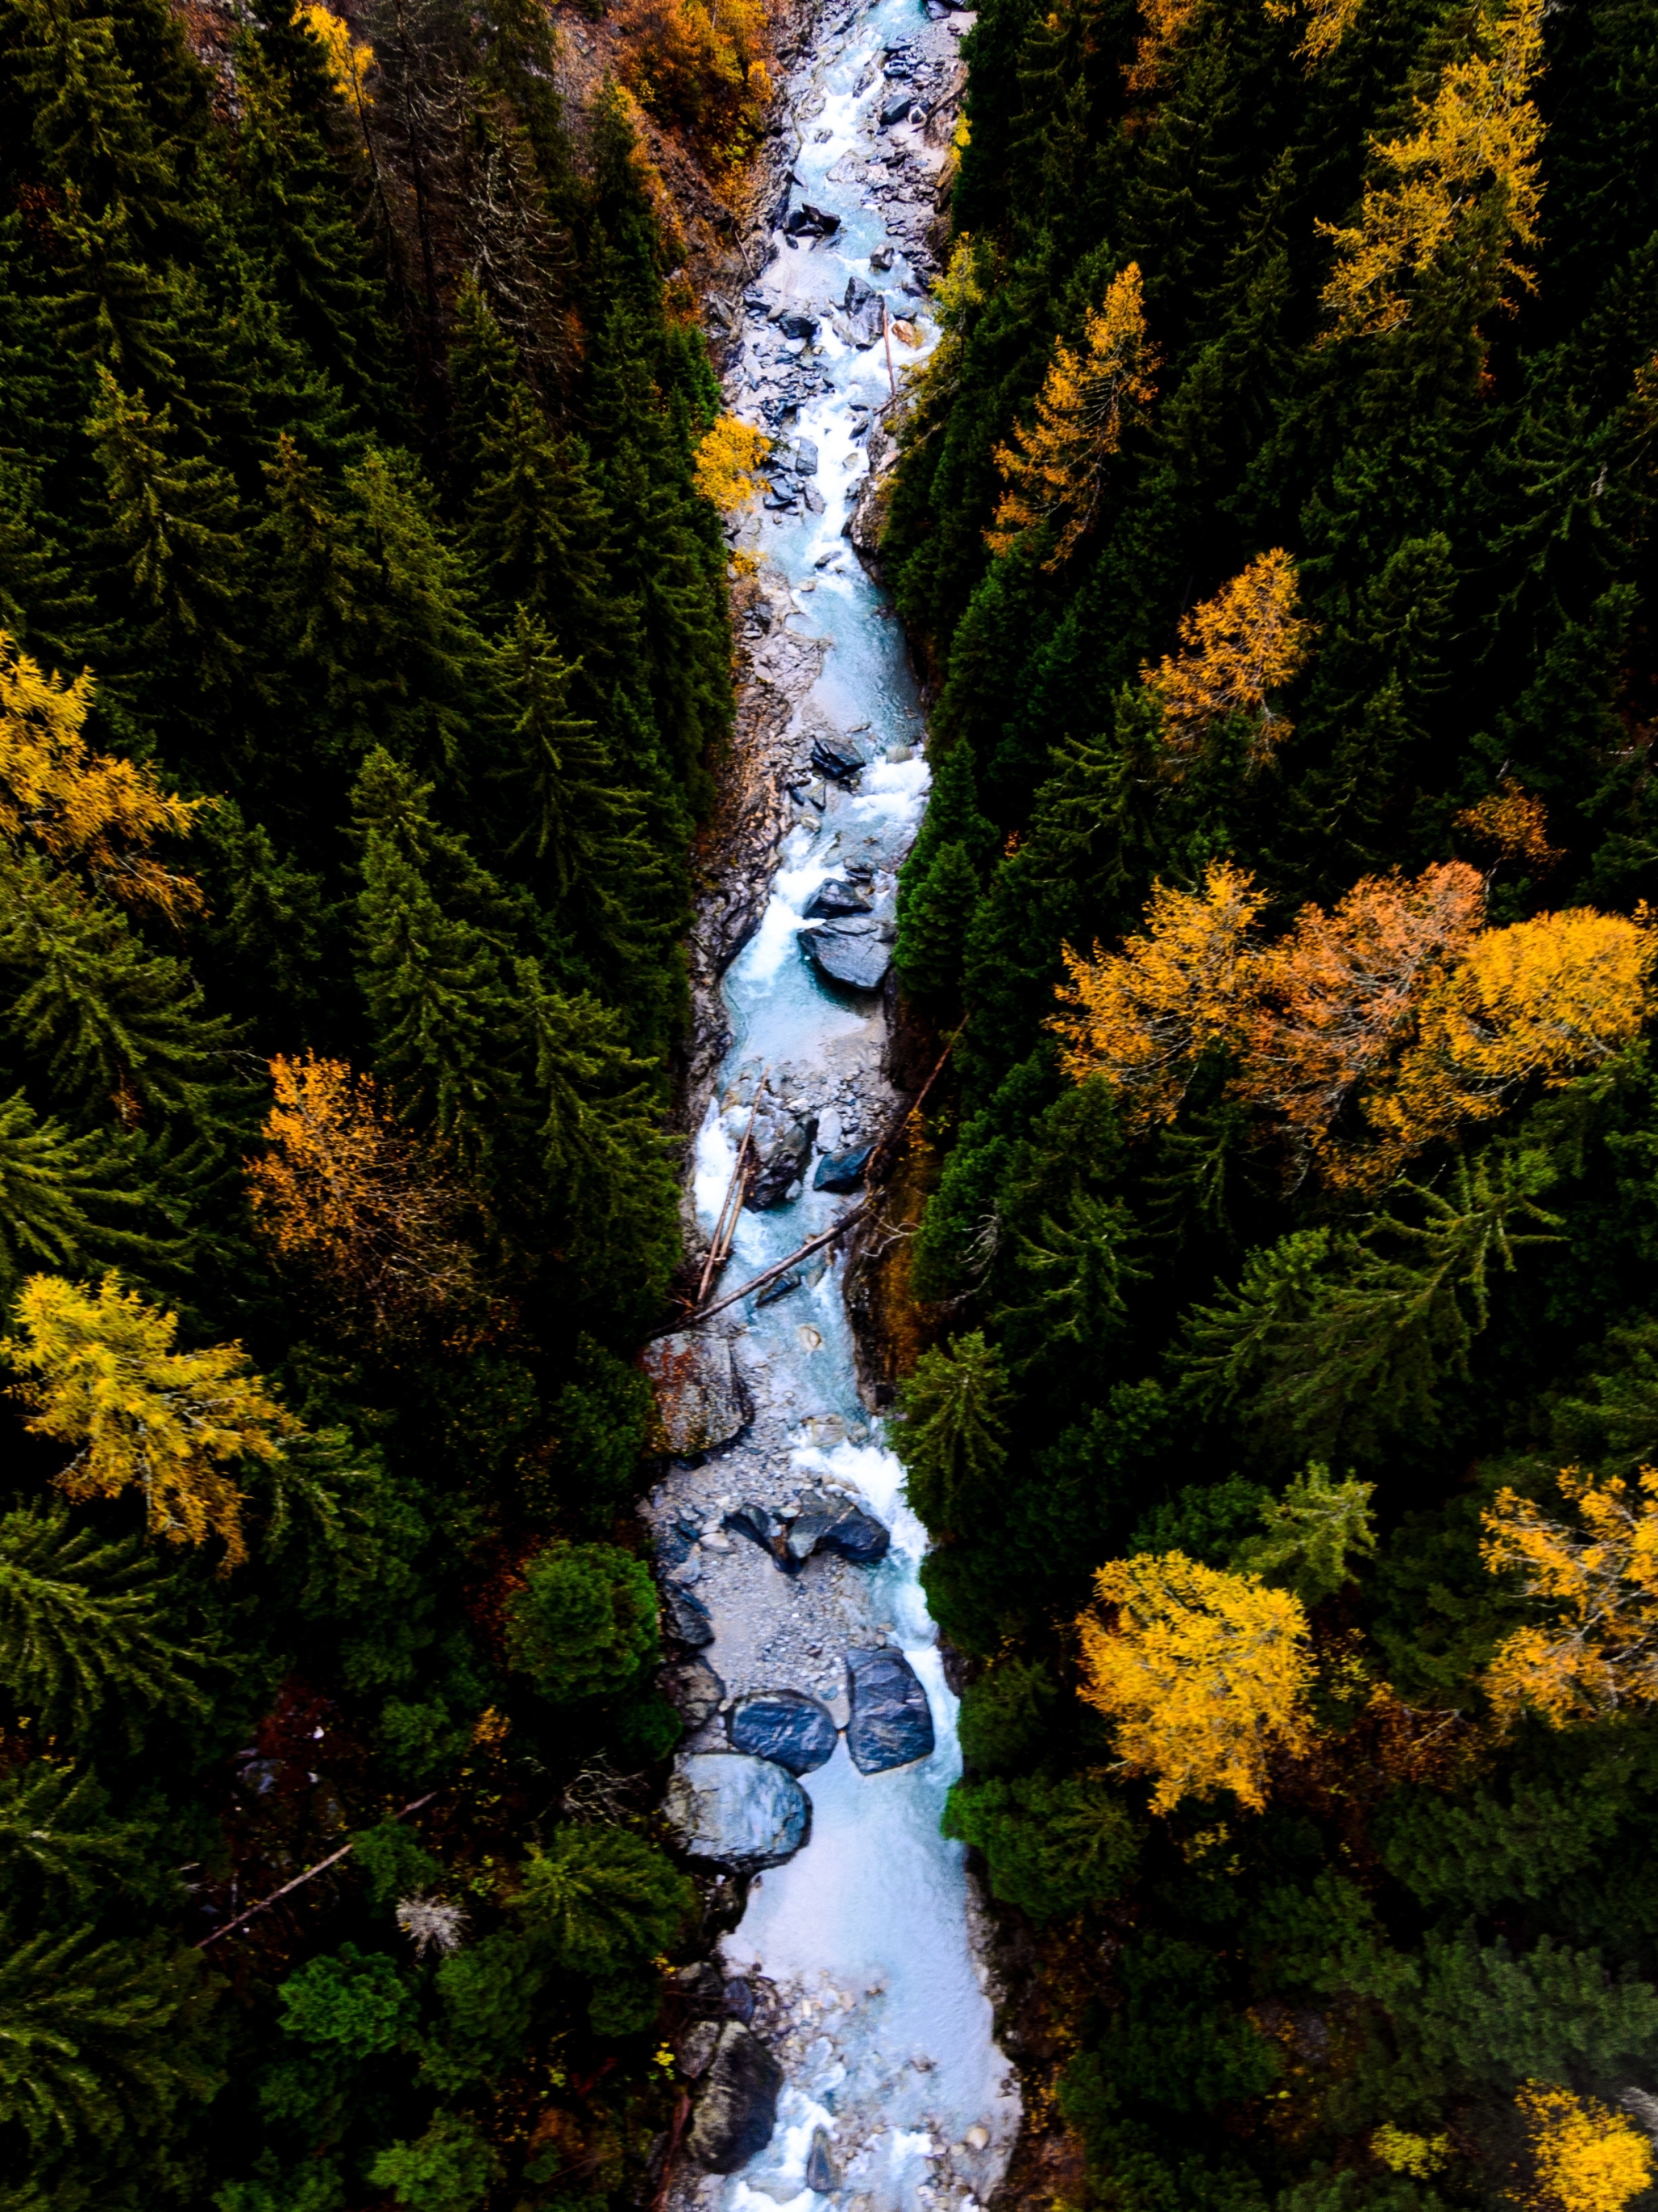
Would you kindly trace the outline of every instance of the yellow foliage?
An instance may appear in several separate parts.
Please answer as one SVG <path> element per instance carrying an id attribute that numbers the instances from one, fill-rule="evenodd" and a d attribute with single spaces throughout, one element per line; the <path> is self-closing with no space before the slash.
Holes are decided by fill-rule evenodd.
<path id="1" fill-rule="evenodd" d="M 1106 954 L 1096 945 L 1090 958 L 1062 948 L 1070 984 L 1060 993 L 1063 1012 L 1051 1025 L 1066 1042 L 1061 1064 L 1077 1082 L 1102 1072 L 1123 1097 L 1133 1122 L 1169 1118 L 1178 1109 L 1196 1059 L 1212 1042 L 1240 1042 L 1247 1035 L 1256 988 L 1248 934 L 1266 900 L 1248 874 L 1224 862 L 1212 862 L 1200 896 L 1157 884 L 1146 909 L 1147 932 L 1127 940 L 1121 954 Z"/>
<path id="2" fill-rule="evenodd" d="M 1629 2119 L 1591 2098 L 1580 2098 L 1564 2088 L 1533 2081 L 1522 2085 L 1515 2100 L 1528 2128 L 1536 2185 L 1527 2199 L 1537 2212 L 1619 2212 L 1650 2186 L 1654 2178 L 1653 2148 L 1647 2136 Z"/>
<path id="3" fill-rule="evenodd" d="M 1141 15 L 1146 29 L 1138 44 L 1134 59 L 1124 67 L 1124 82 L 1130 91 L 1145 92 L 1157 89 L 1164 81 L 1170 55 L 1198 12 L 1198 0 L 1141 0 Z"/>
<path id="4" fill-rule="evenodd" d="M 1094 521 L 1102 495 L 1106 463 L 1121 447 L 1126 422 L 1133 411 L 1148 407 L 1155 395 L 1154 373 L 1160 360 L 1146 335 L 1140 270 L 1133 262 L 1111 281 L 1101 309 L 1088 313 L 1081 354 L 1060 338 L 1037 399 L 1034 423 L 1015 425 L 1013 445 L 999 447 L 994 456 L 1005 485 L 987 542 L 994 553 L 1006 552 L 1024 530 L 1048 520 L 1058 526 L 1057 544 L 1045 567 L 1058 568 Z"/>
<path id="5" fill-rule="evenodd" d="M 1484 884 L 1472 866 L 1456 861 L 1431 866 L 1415 879 L 1363 878 L 1328 913 L 1309 903 L 1291 933 L 1260 957 L 1255 973 L 1260 997 L 1240 1089 L 1315 1139 L 1327 1130 L 1347 1099 L 1407 1037 L 1432 980 L 1465 952 L 1484 920 Z"/>
<path id="6" fill-rule="evenodd" d="M 1262 1808 L 1272 1757 L 1299 1753 L 1311 1743 L 1311 1723 L 1304 1702 L 1312 1675 L 1305 1611 L 1299 1599 L 1252 1576 L 1214 1571 L 1175 1551 L 1110 1562 L 1095 1577 L 1097 1602 L 1115 1609 L 1113 1620 L 1090 1610 L 1080 1618 L 1084 1700 L 1116 1722 L 1115 1747 L 1126 1765 L 1154 1778 L 1153 1809 L 1168 1813 L 1186 1796 L 1230 1789 L 1245 1808 Z"/>
<path id="7" fill-rule="evenodd" d="M 1526 1593 L 1546 1602 L 1554 1615 L 1546 1626 L 1529 1626 L 1514 1632 L 1500 1645 L 1487 1670 L 1485 1684 L 1498 1712 L 1508 1717 L 1523 1707 L 1540 1712 L 1556 1728 L 1615 1711 L 1626 1703 L 1658 1701 L 1658 1472 L 1644 1468 L 1632 1489 L 1619 1478 L 1602 1481 L 1574 1468 L 1562 1471 L 1558 1488 L 1578 1516 L 1579 1529 L 1547 1518 L 1537 1504 L 1505 1486 L 1484 1516 L 1483 1562 L 1492 1574 L 1519 1570 Z"/>
<path id="8" fill-rule="evenodd" d="M 1392 2171 L 1423 2179 L 1442 2167 L 1449 2159 L 1448 2138 L 1443 2134 L 1430 2137 L 1400 2130 L 1385 2123 L 1373 2132 L 1370 2147 L 1375 2156 Z"/>
<path id="9" fill-rule="evenodd" d="M 27 1278 L 15 1309 L 19 1334 L 0 1343 L 0 1351 L 23 1378 L 12 1393 L 31 1408 L 29 1431 L 81 1448 L 57 1481 L 70 1497 L 115 1496 L 136 1484 L 143 1491 L 151 1528 L 175 1541 L 199 1544 L 214 1533 L 225 1543 L 227 1567 L 244 1560 L 240 1492 L 224 1468 L 245 1455 L 278 1462 L 283 1440 L 300 1434 L 300 1425 L 275 1400 L 236 1342 L 185 1352 L 174 1348 L 179 1317 L 121 1286 L 112 1273 L 94 1289 L 44 1273 Z"/>
<path id="10" fill-rule="evenodd" d="M 45 675 L 34 660 L 15 651 L 10 636 L 0 629 L 0 837 L 31 837 L 55 860 L 79 861 L 104 888 L 125 902 L 152 905 L 172 918 L 201 910 L 203 902 L 194 881 L 166 867 L 147 850 L 160 836 L 186 836 L 204 801 L 185 800 L 166 790 L 148 767 L 92 750 L 85 740 L 84 726 L 95 689 L 87 672 L 71 682 Z"/>
<path id="11" fill-rule="evenodd" d="M 1477 937 L 1460 964 L 1432 986 L 1422 1006 L 1416 1041 L 1404 1054 L 1393 1083 L 1367 1103 L 1368 1118 L 1401 1157 L 1474 1121 L 1495 1117 L 1513 1092 L 1537 1078 L 1554 1085 L 1607 1056 L 1637 1036 L 1652 1007 L 1652 973 L 1658 958 L 1658 939 L 1643 920 L 1576 909 L 1541 916 Z"/>
<path id="12" fill-rule="evenodd" d="M 732 164 L 745 156 L 761 125 L 773 90 L 768 68 L 769 16 L 762 0 L 624 0 L 614 16 L 620 35 L 618 62 L 621 76 L 643 106 L 664 120 L 674 120 L 691 130 L 715 159 Z"/>
<path id="13" fill-rule="evenodd" d="M 1344 228 L 1321 222 L 1317 227 L 1335 246 L 1334 264 L 1323 295 L 1336 338 L 1385 333 L 1402 326 L 1411 313 L 1405 281 L 1426 272 L 1497 200 L 1503 234 L 1493 274 L 1533 289 L 1534 276 L 1514 258 L 1514 247 L 1535 246 L 1541 191 L 1538 156 L 1545 127 L 1531 95 L 1542 67 L 1542 0 L 1483 0 L 1473 52 L 1444 68 L 1431 98 L 1417 98 L 1410 132 L 1394 140 L 1372 140 L 1372 152 L 1388 181 L 1366 184 L 1357 225 Z"/>
<path id="14" fill-rule="evenodd" d="M 762 431 L 732 415 L 722 415 L 701 441 L 695 459 L 695 489 L 723 514 L 736 514 L 744 511 L 758 497 L 754 471 L 773 442 Z"/>
<path id="15" fill-rule="evenodd" d="M 301 1060 L 279 1056 L 270 1063 L 275 1097 L 263 1131 L 269 1149 L 247 1164 L 250 1202 L 257 1226 L 277 1254 L 307 1266 L 349 1304 L 352 1318 L 376 1335 L 392 1336 L 404 1322 L 471 1294 L 476 1266 L 458 1228 L 465 1201 L 431 1151 L 397 1122 L 368 1077 L 355 1075 L 344 1062 L 307 1054 Z"/>
<path id="16" fill-rule="evenodd" d="M 1260 555 L 1212 598 L 1182 616 L 1179 629 L 1181 650 L 1156 666 L 1142 665 L 1141 680 L 1162 703 L 1163 742 L 1173 762 L 1182 764 L 1195 756 L 1210 730 L 1219 721 L 1237 715 L 1253 719 L 1249 764 L 1258 769 L 1291 732 L 1291 726 L 1270 708 L 1268 694 L 1291 681 L 1305 662 L 1317 628 L 1297 616 L 1297 574 L 1292 560 L 1282 548 Z"/>
<path id="17" fill-rule="evenodd" d="M 374 61 L 374 49 L 369 45 L 354 42 L 348 24 L 319 0 L 307 0 L 301 11 L 301 19 L 325 50 L 330 79 L 337 93 L 360 110 L 373 103 L 366 89 L 366 80 Z"/>
<path id="18" fill-rule="evenodd" d="M 1339 48 L 1359 13 L 1363 0 L 1298 0 L 1307 14 L 1306 29 L 1297 52 L 1311 69 Z M 1266 13 L 1271 20 L 1280 21 L 1291 20 L 1297 11 L 1297 0 L 1266 0 Z"/>
<path id="19" fill-rule="evenodd" d="M 1546 835 L 1546 811 L 1541 800 L 1526 793 L 1513 777 L 1503 777 L 1497 792 L 1457 813 L 1455 825 L 1470 832 L 1509 860 L 1527 862 L 1543 872 L 1552 866 L 1563 857 L 1561 851 L 1549 844 Z"/>

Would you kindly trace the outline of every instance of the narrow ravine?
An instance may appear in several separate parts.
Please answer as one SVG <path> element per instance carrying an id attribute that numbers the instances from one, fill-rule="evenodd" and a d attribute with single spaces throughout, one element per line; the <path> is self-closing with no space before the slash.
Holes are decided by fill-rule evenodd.
<path id="1" fill-rule="evenodd" d="M 679 2053 L 696 2098 L 676 2198 L 730 2209 L 834 2199 L 856 2212 L 983 2204 L 1003 2173 L 1018 2118 L 1016 2078 L 997 2048 L 962 1850 L 938 1832 L 946 1794 L 959 1769 L 955 1710 L 917 1577 L 926 1534 L 902 1500 L 901 1468 L 859 1398 L 837 1247 L 654 1352 L 670 1439 L 683 1453 L 649 1504 L 669 1624 L 687 1650 L 671 1684 L 689 1726 L 668 1805 L 690 1855 L 718 1875 L 730 1901 L 722 1969 L 692 1976 L 698 2021 Z M 728 404 L 774 436 L 768 500 L 739 534 L 792 636 L 817 641 L 820 672 L 797 702 L 788 735 L 792 818 L 762 919 L 722 982 L 732 1036 L 695 1146 L 695 1199 L 703 1235 L 714 1231 L 746 1131 L 757 1162 L 720 1285 L 729 1291 L 808 1242 L 858 1203 L 862 1158 L 898 1107 L 882 1073 L 896 872 L 926 802 L 921 712 L 896 622 L 842 534 L 865 470 L 865 438 L 897 370 L 929 344 L 925 243 L 964 15 L 882 0 L 829 18 L 789 95 L 799 147 L 767 265 L 745 295 L 743 346 L 727 376 Z"/>

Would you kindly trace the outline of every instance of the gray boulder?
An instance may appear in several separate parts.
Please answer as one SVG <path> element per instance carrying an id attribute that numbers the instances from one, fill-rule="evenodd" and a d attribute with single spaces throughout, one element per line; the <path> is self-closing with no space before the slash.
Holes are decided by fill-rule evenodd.
<path id="1" fill-rule="evenodd" d="M 807 918 L 835 918 L 867 913 L 871 908 L 873 898 L 868 890 L 847 881 L 830 879 L 819 885 L 808 900 L 803 910 Z"/>
<path id="2" fill-rule="evenodd" d="M 912 91 L 902 91 L 884 103 L 881 111 L 881 126 L 888 128 L 901 122 L 923 119 L 924 112 L 919 106 Z"/>
<path id="3" fill-rule="evenodd" d="M 924 1689 L 902 1651 L 885 1646 L 878 1650 L 848 1651 L 847 1660 L 851 1712 L 847 1731 L 848 1753 L 860 1772 L 869 1774 L 887 1771 L 928 1756 L 935 1747 L 934 1728 Z"/>
<path id="4" fill-rule="evenodd" d="M 860 348 L 868 348 L 881 339 L 884 325 L 884 302 L 882 295 L 854 274 L 849 277 L 844 299 L 847 322 L 853 342 Z"/>
<path id="5" fill-rule="evenodd" d="M 890 1544 L 890 1531 L 878 1521 L 841 1497 L 817 1491 L 804 1493 L 799 1513 L 788 1526 L 780 1565 L 798 1566 L 817 1552 L 834 1552 L 855 1564 L 874 1564 L 884 1556 Z"/>
<path id="6" fill-rule="evenodd" d="M 865 1145 L 849 1151 L 836 1154 L 826 1154 L 820 1161 L 814 1178 L 813 1188 L 838 1193 L 848 1193 L 859 1188 L 874 1148 L 872 1145 Z"/>
<path id="7" fill-rule="evenodd" d="M 730 2020 L 721 2028 L 701 2082 L 686 2142 L 687 2154 L 707 2171 L 726 2176 L 735 2172 L 767 2148 L 774 2128 L 777 2103 L 785 2076 L 779 2061 L 746 2026 Z"/>
<path id="8" fill-rule="evenodd" d="M 659 1685 L 680 1713 L 688 1729 L 694 1730 L 704 1725 L 718 1711 L 726 1695 L 723 1681 L 704 1659 L 693 1658 L 663 1669 L 659 1677 Z"/>
<path id="9" fill-rule="evenodd" d="M 827 2131 L 820 2125 L 814 2130 L 805 2172 L 806 2187 L 817 2194 L 828 2194 L 836 2191 L 841 2186 L 840 2178 L 831 2155 Z"/>
<path id="10" fill-rule="evenodd" d="M 687 1330 L 657 1339 L 646 1347 L 642 1364 L 653 1386 L 662 1449 L 679 1457 L 710 1449 L 737 1437 L 752 1417 L 752 1407 L 734 1359 L 729 1339 Z"/>
<path id="11" fill-rule="evenodd" d="M 788 466 L 794 474 L 803 477 L 813 476 L 817 472 L 819 463 L 818 449 L 814 441 L 799 436 L 793 443 L 788 453 Z"/>
<path id="12" fill-rule="evenodd" d="M 851 921 L 818 925 L 797 933 L 803 950 L 822 978 L 859 991 L 876 991 L 884 981 L 891 964 L 891 951 L 873 921 Z"/>
<path id="13" fill-rule="evenodd" d="M 747 1500 L 725 1515 L 723 1523 L 726 1531 L 744 1536 L 766 1552 L 780 1564 L 784 1557 L 787 1523 L 766 1505 Z"/>
<path id="14" fill-rule="evenodd" d="M 659 1591 L 662 1618 L 670 1635 L 679 1642 L 695 1647 L 705 1646 L 714 1641 L 715 1633 L 710 1616 L 700 1600 L 682 1586 L 667 1583 Z"/>
<path id="15" fill-rule="evenodd" d="M 664 1813 L 689 1856 L 745 1874 L 786 1863 L 806 1843 L 811 1830 L 811 1803 L 791 1773 L 773 1761 L 736 1752 L 691 1753 L 682 1759 L 666 1791 Z"/>
<path id="16" fill-rule="evenodd" d="M 783 1689 L 739 1698 L 730 1712 L 726 1727 L 734 1749 L 774 1761 L 797 1777 L 816 1771 L 831 1758 L 839 1735 L 833 1717 L 820 1702 L 800 1692 Z"/>

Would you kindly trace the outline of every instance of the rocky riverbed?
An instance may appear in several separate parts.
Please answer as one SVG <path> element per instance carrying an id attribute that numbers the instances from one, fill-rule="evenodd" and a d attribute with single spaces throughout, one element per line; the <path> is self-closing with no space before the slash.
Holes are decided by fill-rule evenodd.
<path id="1" fill-rule="evenodd" d="M 737 594 L 744 666 L 737 763 L 713 837 L 692 961 L 700 1013 L 687 1090 L 695 1161 L 688 1200 L 705 1243 L 724 1217 L 731 1241 L 717 1291 L 764 1279 L 700 1327 L 659 1340 L 650 1355 L 670 1471 L 647 1506 L 673 1656 L 663 1678 L 688 1727 L 665 1809 L 726 1929 L 719 1960 L 688 1971 L 677 2063 L 694 2094 L 672 2200 L 723 2212 L 829 2199 L 853 2212 L 920 2212 L 985 2203 L 1004 2170 L 1018 2119 L 1016 2082 L 995 2042 L 978 1914 L 960 1849 L 939 1834 L 939 1814 L 959 1766 L 955 1707 L 917 1577 L 926 1543 L 876 1419 L 860 1401 L 837 1245 L 818 1242 L 858 1206 L 871 1150 L 902 1106 L 884 1071 L 897 869 L 918 826 L 927 789 L 920 702 L 892 614 L 856 553 L 870 545 L 902 365 L 924 358 L 934 336 L 926 306 L 961 72 L 956 41 L 969 18 L 938 0 L 880 0 L 829 14 L 788 91 L 795 147 L 738 311 L 722 317 L 728 404 L 772 434 L 762 501 L 736 532 L 748 573 Z"/>

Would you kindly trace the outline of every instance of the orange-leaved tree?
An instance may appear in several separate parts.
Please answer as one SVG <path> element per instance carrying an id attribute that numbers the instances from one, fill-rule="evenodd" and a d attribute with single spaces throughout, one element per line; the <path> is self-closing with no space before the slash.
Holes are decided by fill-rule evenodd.
<path id="1" fill-rule="evenodd" d="M 148 904 L 174 918 L 202 908 L 201 894 L 194 880 L 167 867 L 150 849 L 160 837 L 186 836 L 203 803 L 167 792 L 149 766 L 97 752 L 88 744 L 83 729 L 94 695 L 94 679 L 87 671 L 71 681 L 45 674 L 34 659 L 15 651 L 9 635 L 0 629 L 0 836 L 14 842 L 29 838 L 56 860 L 79 863 L 100 886 L 129 904 Z"/>
<path id="2" fill-rule="evenodd" d="M 1529 1708 L 1558 1727 L 1658 1699 L 1658 1473 L 1647 1467 L 1631 1485 L 1569 1468 L 1559 1475 L 1559 1490 L 1576 1514 L 1576 1527 L 1548 1517 L 1538 1504 L 1504 1486 L 1484 1516 L 1483 1562 L 1491 1573 L 1520 1572 L 1525 1591 L 1547 1606 L 1551 1618 L 1513 1632 L 1497 1650 L 1485 1675 L 1485 1686 L 1497 1711 L 1506 1718 Z"/>
<path id="3" fill-rule="evenodd" d="M 747 509 L 758 495 L 755 471 L 773 442 L 764 433 L 732 415 L 721 415 L 699 443 L 694 460 L 695 489 L 724 514 L 737 514 Z"/>
<path id="4" fill-rule="evenodd" d="M 1160 360 L 1146 333 L 1140 269 L 1133 262 L 1111 280 L 1101 307 L 1088 313 L 1080 352 L 1060 338 L 1036 403 L 1035 422 L 1014 426 L 1013 444 L 999 447 L 995 454 L 1004 488 L 987 542 L 996 554 L 1008 550 L 1025 531 L 1044 522 L 1054 526 L 1058 537 L 1045 567 L 1058 568 L 1096 518 L 1108 461 L 1120 451 L 1127 422 L 1148 407 L 1155 394 L 1154 374 Z"/>
<path id="5" fill-rule="evenodd" d="M 307 1054 L 302 1058 L 276 1057 L 270 1065 L 275 1097 L 263 1130 L 268 1149 L 247 1164 L 250 1203 L 259 1231 L 278 1255 L 308 1267 L 340 1300 L 349 1321 L 376 1338 L 393 1337 L 410 1322 L 469 1299 L 477 1290 L 476 1261 L 461 1231 L 467 1203 L 438 1154 L 397 1121 L 370 1077 L 355 1073 L 345 1062 Z"/>
<path id="6" fill-rule="evenodd" d="M 1386 334 L 1409 321 L 1412 284 L 1471 240 L 1493 292 L 1507 279 L 1531 289 L 1535 279 L 1514 251 L 1536 245 L 1541 191 L 1539 155 L 1545 128 L 1532 94 L 1543 64 L 1543 0 L 1482 0 L 1475 12 L 1470 52 L 1443 68 L 1430 96 L 1418 96 L 1406 135 L 1371 144 L 1383 180 L 1366 183 L 1357 222 L 1345 228 L 1321 221 L 1316 228 L 1334 244 L 1334 262 L 1323 296 L 1336 338 Z"/>
<path id="7" fill-rule="evenodd" d="M 1078 1622 L 1083 1656 L 1082 1698 L 1114 1723 L 1115 1749 L 1127 1766 L 1153 1779 L 1153 1809 L 1168 1813 L 1185 1797 L 1229 1790 L 1249 1809 L 1264 1806 L 1272 1760 L 1307 1749 L 1313 1730 L 1306 1701 L 1312 1674 L 1305 1608 L 1298 1598 L 1251 1575 L 1214 1570 L 1175 1551 L 1109 1562 L 1094 1577 L 1099 1610 L 1086 1611 Z"/>
<path id="8" fill-rule="evenodd" d="M 1359 14 L 1363 0 L 1299 0 L 1306 16 L 1305 30 L 1297 52 L 1310 70 L 1338 49 Z M 1297 0 L 1266 0 L 1266 15 L 1275 21 L 1289 21 L 1297 11 Z"/>
<path id="9" fill-rule="evenodd" d="M 1102 1073 L 1122 1097 L 1131 1124 L 1169 1118 L 1178 1110 L 1198 1059 L 1212 1043 L 1240 1044 L 1247 1040 L 1254 1003 L 1255 967 L 1249 934 L 1265 901 L 1248 873 L 1219 860 L 1210 864 L 1199 895 L 1158 883 L 1146 908 L 1146 932 L 1127 939 L 1121 952 L 1109 955 L 1097 947 L 1089 957 L 1062 949 L 1070 983 L 1060 991 L 1062 1011 L 1051 1025 L 1066 1042 L 1061 1063 L 1076 1081 Z"/>
<path id="10" fill-rule="evenodd" d="M 1260 769 L 1291 732 L 1291 725 L 1270 705 L 1270 695 L 1290 682 L 1304 665 L 1317 629 L 1297 614 L 1297 573 L 1289 553 L 1278 547 L 1259 556 L 1214 596 L 1183 615 L 1179 626 L 1180 650 L 1154 666 L 1142 665 L 1142 680 L 1161 705 L 1163 745 L 1172 763 L 1183 765 L 1199 752 L 1207 734 L 1219 723 L 1236 717 L 1249 723 L 1248 764 Z"/>
<path id="11" fill-rule="evenodd" d="M 1396 1158 L 1407 1155 L 1473 1121 L 1495 1117 L 1516 1091 L 1534 1079 L 1557 1085 L 1605 1060 L 1637 1036 L 1653 1010 L 1658 937 L 1643 915 L 1633 919 L 1586 908 L 1552 913 L 1477 936 L 1458 965 L 1434 982 L 1423 1000 L 1416 1036 L 1387 1085 L 1365 1103 L 1367 1115 Z"/>
<path id="12" fill-rule="evenodd" d="M 1409 1036 L 1421 1003 L 1434 980 L 1466 952 L 1484 920 L 1483 879 L 1466 863 L 1431 865 L 1416 879 L 1364 878 L 1329 911 L 1307 905 L 1291 932 L 1259 957 L 1260 1001 L 1240 1085 L 1245 1095 L 1274 1109 L 1315 1141 L 1327 1130 L 1343 1105 Z"/>
<path id="13" fill-rule="evenodd" d="M 1523 2199 L 1537 2212 L 1619 2212 L 1649 2188 L 1655 2178 L 1653 2144 L 1646 2133 L 1629 2118 L 1591 2098 L 1579 2096 L 1559 2086 L 1529 2080 L 1517 2092 L 1516 2102 L 1527 2126 L 1533 2179 Z"/>
<path id="14" fill-rule="evenodd" d="M 1505 860 L 1525 862 L 1543 872 L 1556 865 L 1564 855 L 1548 842 L 1546 810 L 1542 801 L 1523 789 L 1513 776 L 1504 776 L 1497 792 L 1458 812 L 1454 823 Z"/>
<path id="15" fill-rule="evenodd" d="M 1198 15 L 1198 0 L 1141 0 L 1141 15 L 1145 28 L 1132 61 L 1125 65 L 1123 73 L 1126 87 L 1135 93 L 1159 89 L 1167 77 L 1169 63 L 1183 34 Z"/>
<path id="16" fill-rule="evenodd" d="M 28 1430 L 79 1449 L 56 1480 L 70 1498 L 112 1497 L 136 1485 L 143 1492 L 150 1528 L 173 1540 L 197 1544 L 216 1534 L 224 1545 L 227 1568 L 245 1559 L 240 1493 L 228 1469 L 242 1458 L 277 1463 L 301 1426 L 274 1397 L 236 1342 L 188 1352 L 177 1349 L 178 1315 L 152 1304 L 110 1273 L 95 1288 L 45 1273 L 27 1278 L 15 1309 L 16 1334 L 0 1343 L 0 1352 L 21 1377 L 12 1391 L 30 1409 Z"/>

